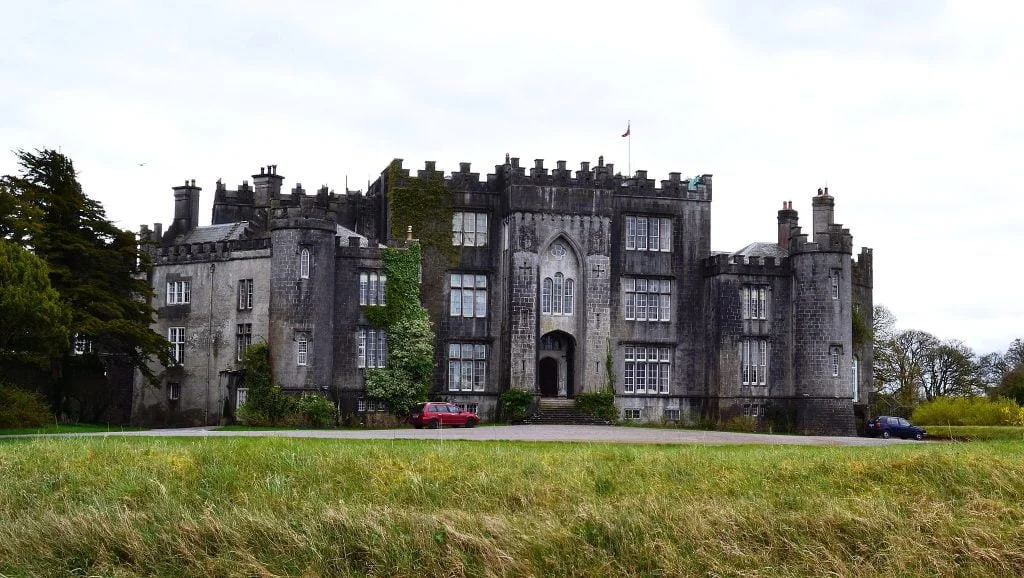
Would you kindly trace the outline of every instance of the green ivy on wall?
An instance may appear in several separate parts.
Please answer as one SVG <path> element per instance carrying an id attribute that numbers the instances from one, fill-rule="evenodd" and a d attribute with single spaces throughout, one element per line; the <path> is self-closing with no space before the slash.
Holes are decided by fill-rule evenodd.
<path id="1" fill-rule="evenodd" d="M 372 325 L 386 330 L 388 339 L 388 359 L 386 368 L 366 370 L 366 391 L 369 398 L 383 401 L 394 415 L 407 415 L 416 404 L 426 400 L 433 374 L 434 334 L 426 309 L 420 304 L 420 280 L 421 248 L 418 243 L 412 243 L 406 248 L 384 248 L 383 253 L 384 270 L 387 277 L 385 306 L 364 307 L 363 311 Z"/>
<path id="2" fill-rule="evenodd" d="M 388 201 L 391 227 L 390 236 L 394 239 L 405 239 L 408 226 L 412 227 L 415 236 L 424 247 L 439 252 L 451 263 L 457 263 L 458 248 L 452 245 L 452 221 L 453 213 L 451 195 L 445 184 L 442 172 L 436 172 L 426 177 L 401 177 L 399 161 L 395 159 L 388 168 Z"/>

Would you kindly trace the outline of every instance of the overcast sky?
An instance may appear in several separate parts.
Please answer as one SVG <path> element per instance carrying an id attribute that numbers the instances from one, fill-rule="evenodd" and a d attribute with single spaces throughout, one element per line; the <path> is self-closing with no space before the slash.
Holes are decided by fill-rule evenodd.
<path id="1" fill-rule="evenodd" d="M 826 183 L 836 200 L 836 220 L 850 227 L 856 245 L 875 248 L 875 301 L 892 309 L 900 326 L 967 341 L 977 352 L 1003 351 L 1013 338 L 1024 337 L 1024 269 L 1016 250 L 1024 245 L 1020 183 L 1024 182 L 1023 3 L 911 1 L 806 2 L 802 1 L 602 2 L 356 2 L 67 2 L 0 0 L 5 27 L 0 39 L 0 174 L 14 172 L 14 148 L 58 147 L 73 159 L 87 194 L 103 203 L 110 217 L 126 228 L 172 220 L 172 187 L 192 178 L 203 188 L 201 223 L 209 223 L 214 183 L 220 177 L 233 189 L 264 165 L 277 163 L 289 189 L 294 185 L 362 188 L 396 156 L 414 170 L 430 159 L 449 172 L 465 161 L 486 174 L 509 153 L 527 164 L 605 160 L 627 169 L 626 123 L 632 121 L 632 167 L 661 180 L 671 171 L 715 174 L 711 249 L 734 251 L 753 241 L 775 241 L 777 210 L 790 199 L 809 228 L 811 196 Z"/>

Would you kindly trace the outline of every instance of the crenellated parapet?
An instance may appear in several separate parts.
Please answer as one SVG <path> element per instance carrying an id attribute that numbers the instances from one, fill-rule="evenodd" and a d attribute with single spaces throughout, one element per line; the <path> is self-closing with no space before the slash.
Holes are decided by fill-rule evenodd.
<path id="1" fill-rule="evenodd" d="M 272 201 L 270 216 L 270 229 L 304 228 L 326 230 L 334 232 L 337 226 L 336 216 L 338 207 L 336 195 L 332 193 L 327 193 L 325 188 L 315 196 L 306 195 L 299 182 L 293 190 L 291 195 Z"/>
<path id="2" fill-rule="evenodd" d="M 703 261 L 704 276 L 709 277 L 726 274 L 737 275 L 786 276 L 790 275 L 789 261 L 786 257 L 779 258 L 767 256 L 750 256 L 727 254 L 711 255 Z"/>
<path id="3" fill-rule="evenodd" d="M 182 244 L 153 248 L 150 252 L 154 264 L 162 265 L 218 261 L 230 258 L 238 257 L 237 253 L 269 250 L 271 245 L 270 238 L 258 238 L 187 244 Z"/>
<path id="4" fill-rule="evenodd" d="M 802 253 L 819 252 L 834 252 L 852 254 L 853 250 L 853 238 L 849 229 L 837 224 L 829 224 L 820 231 L 813 235 L 813 242 L 808 234 L 802 233 L 800 227 L 792 228 L 790 243 L 790 254 L 794 255 Z"/>
<path id="5" fill-rule="evenodd" d="M 861 251 L 852 264 L 852 268 L 853 284 L 859 286 L 867 288 L 873 287 L 873 252 L 871 248 L 866 247 L 862 247 Z"/>

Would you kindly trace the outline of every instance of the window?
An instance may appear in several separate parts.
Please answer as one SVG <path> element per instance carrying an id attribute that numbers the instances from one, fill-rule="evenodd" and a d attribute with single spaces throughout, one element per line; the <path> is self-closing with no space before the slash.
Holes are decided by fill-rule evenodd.
<path id="1" fill-rule="evenodd" d="M 180 383 L 174 383 L 172 382 L 167 384 L 167 392 L 168 400 L 174 401 L 180 399 Z"/>
<path id="2" fill-rule="evenodd" d="M 91 340 L 87 338 L 84 334 L 74 334 L 73 354 L 80 355 L 93 352 L 93 346 Z"/>
<path id="3" fill-rule="evenodd" d="M 543 314 L 551 314 L 552 308 L 552 304 L 553 282 L 552 278 L 548 277 L 542 281 L 541 307 Z"/>
<path id="4" fill-rule="evenodd" d="M 671 305 L 671 291 L 672 281 L 668 280 L 637 278 L 624 278 L 624 316 L 626 320 L 649 321 L 670 321 Z"/>
<path id="5" fill-rule="evenodd" d="M 179 365 L 183 364 L 184 358 L 185 336 L 185 327 L 170 327 L 168 330 L 168 340 L 171 344 L 171 353 L 173 361 Z"/>
<path id="6" fill-rule="evenodd" d="M 572 315 L 574 310 L 574 279 L 566 277 L 559 271 L 553 277 L 547 277 L 542 281 L 541 300 L 541 313 L 549 315 Z"/>
<path id="7" fill-rule="evenodd" d="M 830 277 L 832 298 L 836 300 L 840 298 L 840 285 L 841 269 L 833 269 Z"/>
<path id="8" fill-rule="evenodd" d="M 671 219 L 650 217 L 632 216 L 626 216 L 626 249 L 667 252 L 671 251 L 672 238 L 671 229 Z"/>
<path id="9" fill-rule="evenodd" d="M 238 310 L 248 310 L 253 308 L 253 279 L 244 279 L 239 281 L 238 288 Z"/>
<path id="10" fill-rule="evenodd" d="M 386 332 L 382 329 L 359 328 L 357 335 L 358 340 L 357 363 L 357 367 L 362 368 L 384 368 L 386 365 L 387 353 L 387 337 Z"/>
<path id="11" fill-rule="evenodd" d="M 252 343 L 252 325 L 250 322 L 245 324 L 238 324 L 236 332 L 236 357 L 237 361 L 242 361 L 246 350 Z"/>
<path id="12" fill-rule="evenodd" d="M 487 346 L 483 344 L 449 343 L 448 364 L 449 374 L 448 381 L 449 391 L 484 391 L 486 383 L 487 365 Z"/>
<path id="13" fill-rule="evenodd" d="M 834 346 L 830 348 L 830 354 L 832 374 L 833 377 L 838 377 L 840 373 L 840 347 Z"/>
<path id="14" fill-rule="evenodd" d="M 669 421 L 680 421 L 680 409 L 665 409 L 663 415 L 664 420 Z"/>
<path id="15" fill-rule="evenodd" d="M 748 403 L 743 405 L 742 409 L 744 417 L 764 417 L 765 413 L 765 406 L 762 404 L 752 403 Z"/>
<path id="16" fill-rule="evenodd" d="M 565 315 L 572 315 L 574 306 L 574 280 L 570 278 L 565 279 L 564 292 L 564 305 L 563 310 Z"/>
<path id="17" fill-rule="evenodd" d="M 365 306 L 382 306 L 386 305 L 385 301 L 386 275 L 382 273 L 374 272 L 360 273 L 359 300 L 359 304 Z"/>
<path id="18" fill-rule="evenodd" d="M 459 409 L 461 411 L 467 411 L 475 414 L 478 413 L 478 403 L 457 403 L 455 404 Z"/>
<path id="19" fill-rule="evenodd" d="M 240 408 L 246 403 L 247 397 L 248 388 L 238 388 L 236 391 L 236 400 L 235 407 L 236 411 Z"/>
<path id="20" fill-rule="evenodd" d="M 311 257 L 309 249 L 303 248 L 300 252 L 300 261 L 299 265 L 300 273 L 300 278 L 304 279 L 309 278 L 310 272 L 310 265 Z"/>
<path id="21" fill-rule="evenodd" d="M 671 363 L 671 347 L 626 346 L 624 350 L 624 393 L 630 393 L 665 394 L 669 393 Z"/>
<path id="22" fill-rule="evenodd" d="M 487 245 L 488 233 L 488 213 L 454 212 L 453 217 L 452 238 L 454 246 L 483 247 Z"/>
<path id="23" fill-rule="evenodd" d="M 382 412 L 387 411 L 387 406 L 385 402 L 381 400 L 359 398 L 357 402 L 357 413 L 374 412 Z"/>
<path id="24" fill-rule="evenodd" d="M 741 306 L 743 319 L 767 319 L 766 302 L 767 304 L 767 287 L 750 285 L 744 285 L 741 291 Z"/>
<path id="25" fill-rule="evenodd" d="M 856 357 L 854 357 L 852 362 L 853 400 L 855 403 L 859 402 L 859 359 Z"/>
<path id="26" fill-rule="evenodd" d="M 167 283 L 166 302 L 167 305 L 190 304 L 190 281 L 174 281 Z"/>
<path id="27" fill-rule="evenodd" d="M 639 408 L 624 408 L 623 413 L 624 419 L 629 420 L 637 420 L 641 419 L 642 410 Z"/>
<path id="28" fill-rule="evenodd" d="M 767 384 L 767 371 L 768 341 L 763 339 L 751 339 L 740 341 L 741 375 L 742 385 L 757 385 L 762 386 Z"/>
<path id="29" fill-rule="evenodd" d="M 487 275 L 461 274 L 452 273 L 449 277 L 450 281 L 450 315 L 454 317 L 487 317 Z"/>
<path id="30" fill-rule="evenodd" d="M 308 362 L 308 356 L 309 342 L 307 336 L 304 334 L 300 334 L 297 338 L 297 365 L 302 366 L 306 366 Z"/>

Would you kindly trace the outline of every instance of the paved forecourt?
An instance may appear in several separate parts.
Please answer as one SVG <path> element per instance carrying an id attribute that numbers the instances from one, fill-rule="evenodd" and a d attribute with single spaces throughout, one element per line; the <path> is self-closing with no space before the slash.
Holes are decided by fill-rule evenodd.
<path id="1" fill-rule="evenodd" d="M 401 439 L 446 440 L 577 442 L 680 444 L 741 444 L 871 446 L 899 443 L 916 443 L 874 438 L 782 435 L 676 429 L 633 427 L 548 425 L 516 425 L 512 426 L 486 426 L 469 429 L 462 428 L 426 429 L 421 430 L 405 428 L 393 429 L 297 430 L 266 430 L 224 431 L 211 428 L 161 429 L 142 431 L 77 434 L 47 434 L 56 436 L 192 437 L 280 437 L 346 439 Z"/>

